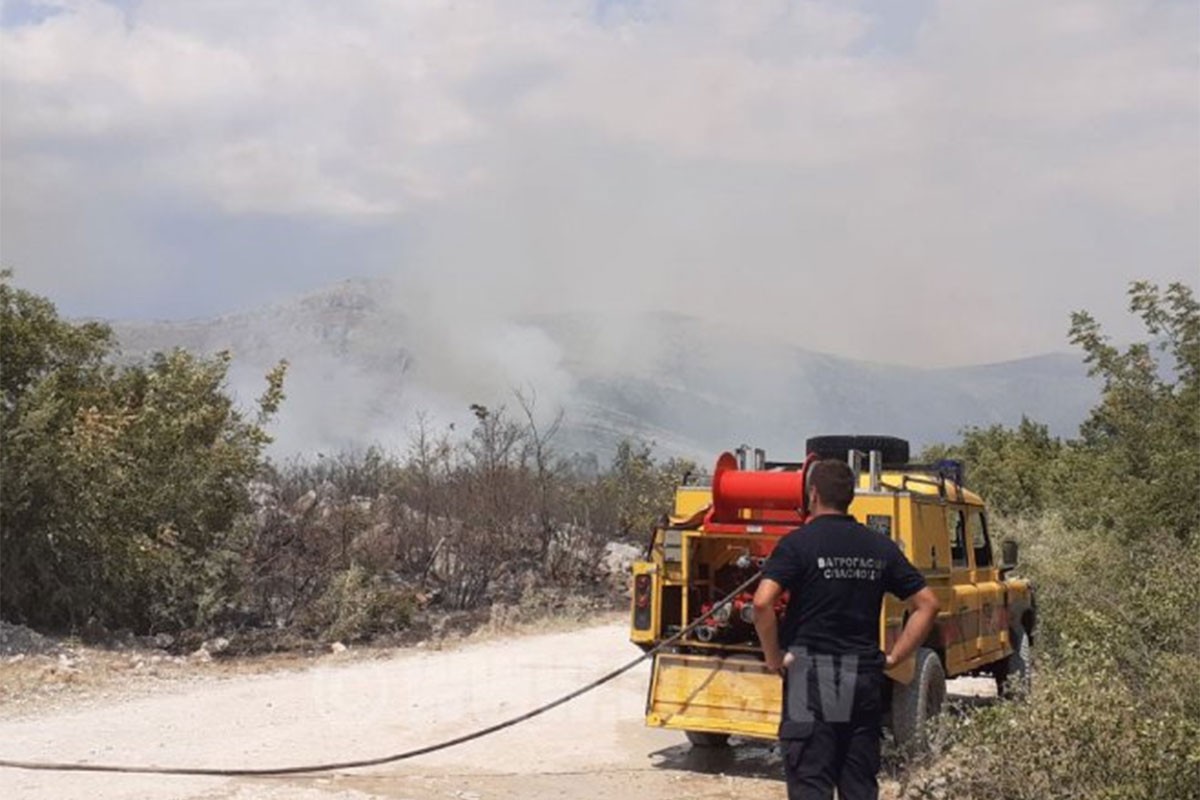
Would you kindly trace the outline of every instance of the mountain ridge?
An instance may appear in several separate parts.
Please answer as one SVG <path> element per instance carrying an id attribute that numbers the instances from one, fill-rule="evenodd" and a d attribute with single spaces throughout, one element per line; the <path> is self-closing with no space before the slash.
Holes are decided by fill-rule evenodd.
<path id="1" fill-rule="evenodd" d="M 276 423 L 277 453 L 313 453 L 378 444 L 403 448 L 421 411 L 437 426 L 470 422 L 467 406 L 473 402 L 514 405 L 513 389 L 537 398 L 536 413 L 544 417 L 561 408 L 565 419 L 557 444 L 560 451 L 609 455 L 623 437 L 655 440 L 660 453 L 708 459 L 719 450 L 747 442 L 788 456 L 800 452 L 805 436 L 834 431 L 890 432 L 911 439 L 916 446 L 955 438 L 962 427 L 1017 423 L 1023 415 L 1047 424 L 1056 435 L 1072 435 L 1098 397 L 1097 386 L 1078 357 L 1058 352 L 968 366 L 920 367 L 846 358 L 740 334 L 732 324 L 677 314 L 539 314 L 516 318 L 437 318 L 384 279 L 353 279 L 256 310 L 242 310 L 207 319 L 111 322 L 125 359 L 179 346 L 201 353 L 231 350 L 230 386 L 240 399 L 257 396 L 263 373 L 282 357 L 290 361 L 286 400 Z"/>

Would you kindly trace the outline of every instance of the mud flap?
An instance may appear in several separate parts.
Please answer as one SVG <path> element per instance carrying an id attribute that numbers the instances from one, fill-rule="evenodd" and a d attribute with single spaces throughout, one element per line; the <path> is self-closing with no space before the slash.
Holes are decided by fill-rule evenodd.
<path id="1" fill-rule="evenodd" d="M 647 704 L 646 722 L 649 726 L 704 732 L 727 733 L 750 737 L 773 739 L 777 736 L 782 705 L 782 679 L 769 672 L 762 661 L 752 656 L 689 655 L 660 653 L 655 657 Z"/>

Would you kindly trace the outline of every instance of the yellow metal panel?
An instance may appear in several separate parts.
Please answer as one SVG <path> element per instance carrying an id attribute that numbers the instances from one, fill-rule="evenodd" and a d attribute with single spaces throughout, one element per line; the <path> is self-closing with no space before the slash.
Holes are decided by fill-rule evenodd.
<path id="1" fill-rule="evenodd" d="M 906 554 L 913 565 L 925 572 L 927 576 L 930 570 L 948 570 L 951 565 L 951 554 L 948 532 L 946 528 L 944 507 L 935 500 L 916 501 L 908 503 L 912 522 L 913 552 Z"/>
<path id="2" fill-rule="evenodd" d="M 687 730 L 727 733 L 773 739 L 777 734 L 782 704 L 782 680 L 775 674 L 768 672 L 763 661 L 749 657 L 733 657 L 662 654 L 656 656 L 647 707 L 646 723 L 651 726 Z"/>
<path id="3" fill-rule="evenodd" d="M 678 517 L 690 517 L 711 504 L 712 500 L 711 490 L 706 487 L 677 487 L 675 493 L 673 516 Z"/>
<path id="4" fill-rule="evenodd" d="M 953 617 L 953 630 L 957 640 L 946 648 L 946 671 L 948 676 L 956 675 L 970 668 L 980 655 L 979 645 L 981 601 L 979 589 L 968 583 L 953 585 L 953 594 L 949 610 Z"/>
<path id="5" fill-rule="evenodd" d="M 849 511 L 860 523 L 866 524 L 868 515 L 893 515 L 895 507 L 895 496 L 891 494 L 885 495 L 881 494 L 873 495 L 858 494 L 852 502 Z"/>
<path id="6" fill-rule="evenodd" d="M 881 610 L 880 621 L 880 639 L 881 649 L 885 652 L 889 651 L 902 631 L 906 604 L 890 594 L 885 595 Z M 910 684 L 915 676 L 915 654 L 886 670 L 885 675 L 892 680 L 905 685 Z"/>

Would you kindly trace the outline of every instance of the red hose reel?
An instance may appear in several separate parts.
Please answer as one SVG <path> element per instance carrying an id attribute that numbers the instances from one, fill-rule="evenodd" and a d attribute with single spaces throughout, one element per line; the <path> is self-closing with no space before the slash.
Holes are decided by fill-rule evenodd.
<path id="1" fill-rule="evenodd" d="M 785 533 L 804 523 L 808 514 L 805 481 L 808 469 L 817 456 L 810 454 L 799 469 L 740 470 L 737 459 L 732 453 L 725 452 L 718 459 L 713 473 L 712 490 L 712 508 L 706 516 L 704 524 L 705 530 L 714 532 Z"/>

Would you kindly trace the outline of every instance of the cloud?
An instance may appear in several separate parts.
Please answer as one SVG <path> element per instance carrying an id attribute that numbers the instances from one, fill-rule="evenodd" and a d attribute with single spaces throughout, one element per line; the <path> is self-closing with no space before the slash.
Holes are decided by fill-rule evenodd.
<path id="1" fill-rule="evenodd" d="M 756 333 L 867 359 L 924 364 L 977 362 L 1060 348 L 1069 310 L 1088 306 L 1120 329 L 1123 286 L 1132 278 L 1194 279 L 1200 258 L 1200 132 L 1194 3 L 970 2 L 914 3 L 903 20 L 888 4 L 759 0 L 753 2 L 482 0 L 450 3 L 146 2 L 117 5 L 78 0 L 10 21 L 0 33 L 4 258 L 31 287 L 49 292 L 77 312 L 100 314 L 204 313 L 260 303 L 362 271 L 399 275 L 405 306 L 430 342 L 446 342 L 472 375 L 515 383 L 531 374 L 526 356 L 505 361 L 503 342 L 543 360 L 551 383 L 559 358 L 515 319 L 545 312 L 668 310 L 732 321 Z"/>

